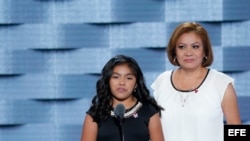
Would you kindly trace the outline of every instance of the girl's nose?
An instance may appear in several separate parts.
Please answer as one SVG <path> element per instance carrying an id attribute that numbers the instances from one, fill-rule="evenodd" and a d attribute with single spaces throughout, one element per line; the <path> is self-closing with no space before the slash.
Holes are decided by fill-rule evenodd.
<path id="1" fill-rule="evenodd" d="M 119 84 L 124 85 L 125 84 L 125 80 L 126 79 L 122 78 L 120 79 L 119 80 Z"/>

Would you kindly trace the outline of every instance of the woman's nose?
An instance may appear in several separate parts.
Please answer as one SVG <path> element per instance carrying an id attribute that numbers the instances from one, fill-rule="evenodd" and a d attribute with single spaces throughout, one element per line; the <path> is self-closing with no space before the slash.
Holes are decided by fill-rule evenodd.
<path id="1" fill-rule="evenodd" d="M 194 53 L 193 52 L 191 48 L 187 48 L 185 54 L 185 55 L 190 56 Z"/>

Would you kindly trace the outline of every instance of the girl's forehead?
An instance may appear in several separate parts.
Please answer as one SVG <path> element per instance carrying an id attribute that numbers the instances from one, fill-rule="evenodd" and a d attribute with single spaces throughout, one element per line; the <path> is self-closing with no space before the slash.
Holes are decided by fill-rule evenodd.
<path id="1" fill-rule="evenodd" d="M 134 74 L 132 69 L 130 68 L 128 64 L 121 64 L 116 66 L 115 66 L 113 70 L 113 73 L 126 74 Z"/>

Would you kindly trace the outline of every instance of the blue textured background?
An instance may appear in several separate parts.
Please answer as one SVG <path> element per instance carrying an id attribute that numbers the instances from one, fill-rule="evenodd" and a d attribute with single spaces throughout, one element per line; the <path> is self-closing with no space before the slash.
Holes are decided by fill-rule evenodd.
<path id="1" fill-rule="evenodd" d="M 81 129 L 84 116 L 95 91 L 95 84 L 101 69 L 108 59 L 117 54 L 125 54 L 134 57 L 139 63 L 145 75 L 148 87 L 160 72 L 174 67 L 167 61 L 165 50 L 166 45 L 171 33 L 178 23 L 185 21 L 197 21 L 206 27 L 211 38 L 216 62 L 210 67 L 224 72 L 235 78 L 235 85 L 239 102 L 242 121 L 246 124 L 250 123 L 250 32 L 250 0 L 244 0 L 130 0 L 0 0 L 0 141 L 76 141 L 80 140 Z"/>

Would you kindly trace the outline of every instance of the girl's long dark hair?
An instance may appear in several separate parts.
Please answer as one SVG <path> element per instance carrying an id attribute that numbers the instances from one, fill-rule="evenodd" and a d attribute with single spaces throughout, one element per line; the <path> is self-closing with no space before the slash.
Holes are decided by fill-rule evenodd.
<path id="1" fill-rule="evenodd" d="M 146 86 L 144 77 L 142 72 L 137 62 L 131 57 L 123 55 L 117 55 L 109 60 L 103 68 L 102 70 L 100 79 L 98 80 L 96 84 L 96 88 L 97 94 L 93 97 L 92 102 L 92 104 L 89 110 L 89 114 L 93 117 L 94 121 L 98 123 L 102 121 L 107 119 L 110 115 L 110 113 L 112 109 L 112 95 L 109 84 L 110 79 L 113 72 L 114 67 L 121 64 L 128 64 L 128 65 L 135 75 L 136 79 L 136 83 L 137 85 L 136 89 L 133 93 L 133 94 L 137 99 L 139 101 L 143 103 L 147 103 L 152 104 L 159 112 L 164 109 L 163 108 L 157 104 L 156 100 L 150 95 L 150 91 L 149 90 Z"/>

